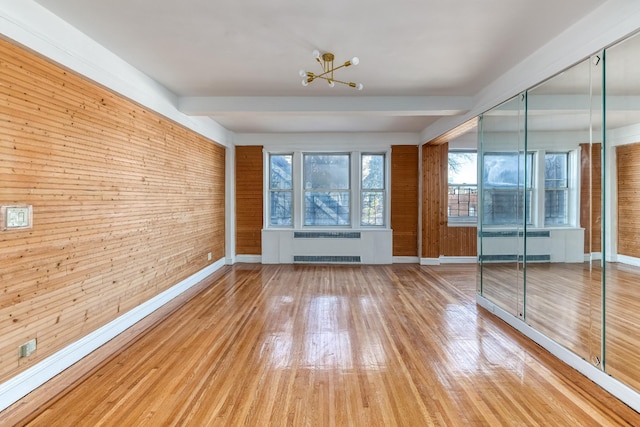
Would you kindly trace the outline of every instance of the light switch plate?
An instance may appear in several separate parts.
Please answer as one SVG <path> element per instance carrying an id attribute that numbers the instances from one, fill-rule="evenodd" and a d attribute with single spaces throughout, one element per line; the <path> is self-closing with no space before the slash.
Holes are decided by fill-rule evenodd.
<path id="1" fill-rule="evenodd" d="M 2 219 L 2 230 L 6 230 L 27 229 L 32 227 L 32 205 L 12 205 L 10 206 L 1 206 L 0 211 Z"/>

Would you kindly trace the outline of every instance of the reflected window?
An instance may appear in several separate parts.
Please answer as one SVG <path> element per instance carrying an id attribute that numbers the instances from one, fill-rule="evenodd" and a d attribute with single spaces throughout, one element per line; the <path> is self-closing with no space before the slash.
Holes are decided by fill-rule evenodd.
<path id="1" fill-rule="evenodd" d="M 545 169 L 544 173 L 545 181 L 545 225 L 564 225 L 568 224 L 569 185 L 568 173 L 569 153 L 545 153 Z"/>
<path id="2" fill-rule="evenodd" d="M 531 205 L 533 153 L 524 154 L 520 153 L 485 153 L 483 157 L 483 223 L 489 225 L 513 225 L 522 224 L 524 219 L 527 224 L 531 224 Z"/>
<path id="3" fill-rule="evenodd" d="M 478 186 L 477 188 L 477 153 L 468 151 L 450 151 L 448 154 L 448 204 L 447 208 L 449 224 L 456 223 L 477 223 Z"/>

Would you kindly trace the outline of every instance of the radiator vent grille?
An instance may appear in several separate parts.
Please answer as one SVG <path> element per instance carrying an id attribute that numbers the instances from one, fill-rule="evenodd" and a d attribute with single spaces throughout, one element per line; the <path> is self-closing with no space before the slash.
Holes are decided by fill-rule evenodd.
<path id="1" fill-rule="evenodd" d="M 312 255 L 294 255 L 294 262 L 317 263 L 361 263 L 361 256 L 330 256 L 318 255 L 320 256 Z"/>
<path id="2" fill-rule="evenodd" d="M 343 232 L 337 231 L 335 232 L 294 232 L 294 238 L 334 238 L 361 239 L 361 232 Z"/>

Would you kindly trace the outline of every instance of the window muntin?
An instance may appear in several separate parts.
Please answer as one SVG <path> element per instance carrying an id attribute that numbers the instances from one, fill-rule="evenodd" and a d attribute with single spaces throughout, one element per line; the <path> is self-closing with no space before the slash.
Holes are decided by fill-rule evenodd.
<path id="1" fill-rule="evenodd" d="M 448 203 L 447 210 L 449 223 L 477 223 L 477 205 L 478 201 L 477 180 L 477 153 L 469 151 L 450 151 L 448 154 Z"/>
<path id="2" fill-rule="evenodd" d="M 304 226 L 341 226 L 350 225 L 350 155 L 341 153 L 331 154 L 303 154 L 304 217 Z"/>
<path id="3" fill-rule="evenodd" d="M 485 153 L 483 157 L 483 224 L 490 225 L 513 225 L 522 224 L 523 220 L 528 224 L 532 223 L 531 208 L 533 157 L 533 153 L 527 153 L 525 157 L 522 153 Z"/>
<path id="4" fill-rule="evenodd" d="M 293 158 L 293 154 L 270 154 L 269 159 L 269 187 L 270 207 L 269 224 L 273 226 L 290 226 L 294 223 L 292 222 L 293 180 L 292 168 Z"/>
<path id="5" fill-rule="evenodd" d="M 361 159 L 361 226 L 384 226 L 385 208 L 385 154 L 362 154 Z"/>
<path id="6" fill-rule="evenodd" d="M 544 171 L 544 197 L 544 221 L 545 225 L 567 225 L 569 221 L 568 207 L 569 209 L 569 153 L 565 152 L 559 153 L 554 153 L 550 152 L 545 154 Z"/>

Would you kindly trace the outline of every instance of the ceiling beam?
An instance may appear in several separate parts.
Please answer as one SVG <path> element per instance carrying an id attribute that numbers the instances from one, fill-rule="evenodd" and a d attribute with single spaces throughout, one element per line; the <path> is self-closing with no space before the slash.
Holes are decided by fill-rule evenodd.
<path id="1" fill-rule="evenodd" d="M 447 116 L 460 114 L 468 111 L 472 106 L 473 98 L 460 96 L 318 96 L 292 97 L 276 97 L 264 96 L 262 97 L 181 97 L 178 101 L 178 109 L 185 114 L 193 116 L 209 116 L 239 114 L 258 114 L 262 113 L 303 114 L 307 113 L 314 114 L 356 114 L 360 113 L 370 115 L 381 114 L 403 116 Z"/>

